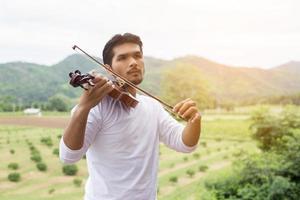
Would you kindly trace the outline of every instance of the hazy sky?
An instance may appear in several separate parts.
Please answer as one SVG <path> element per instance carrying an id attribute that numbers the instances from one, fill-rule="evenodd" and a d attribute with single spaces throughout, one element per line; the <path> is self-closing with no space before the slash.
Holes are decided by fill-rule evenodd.
<path id="1" fill-rule="evenodd" d="M 75 43 L 92 54 L 100 56 L 105 42 L 116 33 L 131 32 L 140 35 L 144 43 L 144 55 L 167 59 L 191 54 L 207 58 L 220 63 L 238 66 L 251 66 L 267 68 L 282 64 L 291 60 L 300 60 L 300 0 L 180 0 L 121 0 L 117 1 L 109 0 L 41 0 L 37 1 L 31 0 L 0 0 L 0 63 L 18 60 L 46 64 L 54 64 L 74 52 L 71 48 Z"/>

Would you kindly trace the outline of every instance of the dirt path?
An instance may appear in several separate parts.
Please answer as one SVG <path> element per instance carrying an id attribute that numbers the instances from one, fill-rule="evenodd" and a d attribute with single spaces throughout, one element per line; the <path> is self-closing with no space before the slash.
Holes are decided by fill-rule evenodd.
<path id="1" fill-rule="evenodd" d="M 69 117 L 37 117 L 27 116 L 23 116 L 21 117 L 0 117 L 0 125 L 4 125 L 3 124 L 8 125 L 12 125 L 31 126 L 43 127 L 56 128 L 65 128 L 69 120 Z"/>

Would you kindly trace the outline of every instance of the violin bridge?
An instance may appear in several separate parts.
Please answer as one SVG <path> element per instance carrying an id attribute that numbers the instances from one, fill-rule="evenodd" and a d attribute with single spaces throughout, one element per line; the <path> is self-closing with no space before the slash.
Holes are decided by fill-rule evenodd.
<path id="1" fill-rule="evenodd" d="M 126 83 L 126 82 L 118 77 L 116 77 L 116 81 L 117 81 L 119 87 L 123 87 Z"/>

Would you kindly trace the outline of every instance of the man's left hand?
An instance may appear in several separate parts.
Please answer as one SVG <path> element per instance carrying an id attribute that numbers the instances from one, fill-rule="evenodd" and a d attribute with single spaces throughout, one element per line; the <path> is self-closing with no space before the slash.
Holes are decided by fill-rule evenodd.
<path id="1" fill-rule="evenodd" d="M 201 116 L 197 107 L 195 101 L 194 101 L 189 98 L 188 98 L 176 104 L 173 109 L 173 112 L 177 113 L 180 117 L 189 122 L 193 123 L 200 120 Z"/>

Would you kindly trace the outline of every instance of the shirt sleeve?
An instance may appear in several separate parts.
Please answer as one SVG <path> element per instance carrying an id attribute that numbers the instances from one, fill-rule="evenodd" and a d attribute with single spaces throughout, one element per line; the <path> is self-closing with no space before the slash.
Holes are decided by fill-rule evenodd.
<path id="1" fill-rule="evenodd" d="M 193 151 L 197 148 L 197 145 L 190 147 L 184 144 L 182 137 L 184 126 L 178 122 L 166 111 L 164 109 L 160 104 L 158 110 L 159 109 L 158 114 L 159 112 L 158 121 L 159 126 L 158 124 L 158 129 L 160 141 L 170 148 L 175 150 L 179 152 L 188 153 L 189 153 Z"/>
<path id="2" fill-rule="evenodd" d="M 101 119 L 99 109 L 97 105 L 96 107 L 92 108 L 89 113 L 88 116 L 86 127 L 84 139 L 84 143 L 81 149 L 75 150 L 70 149 L 65 143 L 62 136 L 59 147 L 60 148 L 59 153 L 60 159 L 63 163 L 68 164 L 74 163 L 78 161 L 84 156 L 95 137 L 98 132 L 100 131 L 101 123 Z M 71 111 L 71 117 L 75 111 L 77 107 L 76 105 Z"/>

